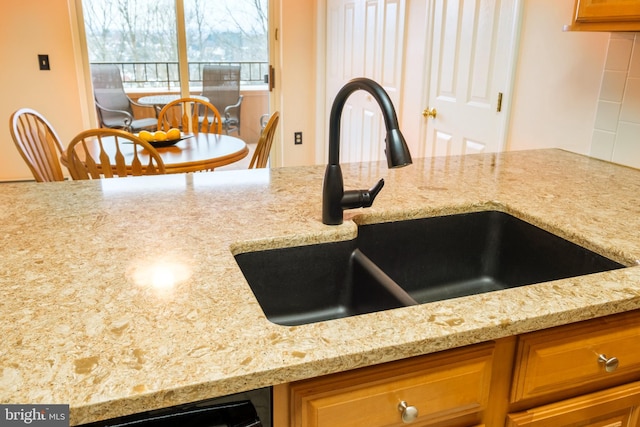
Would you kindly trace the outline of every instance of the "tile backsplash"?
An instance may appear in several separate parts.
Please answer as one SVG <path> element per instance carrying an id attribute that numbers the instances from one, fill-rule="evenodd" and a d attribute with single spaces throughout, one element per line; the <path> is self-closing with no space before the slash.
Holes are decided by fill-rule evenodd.
<path id="1" fill-rule="evenodd" d="M 595 121 L 590 153 L 591 156 L 638 168 L 640 168 L 640 33 L 611 33 L 603 74 Z"/>

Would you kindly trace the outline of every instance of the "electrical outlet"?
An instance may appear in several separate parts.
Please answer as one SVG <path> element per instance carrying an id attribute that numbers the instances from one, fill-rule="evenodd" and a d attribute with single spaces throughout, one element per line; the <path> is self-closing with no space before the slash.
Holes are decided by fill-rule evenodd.
<path id="1" fill-rule="evenodd" d="M 294 135 L 294 143 L 297 145 L 301 145 L 302 143 L 302 132 L 295 132 Z"/>

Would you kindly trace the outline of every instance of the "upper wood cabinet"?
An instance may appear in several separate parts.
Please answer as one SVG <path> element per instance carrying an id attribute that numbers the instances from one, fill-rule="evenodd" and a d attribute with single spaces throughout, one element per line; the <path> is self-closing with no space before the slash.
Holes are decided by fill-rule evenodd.
<path id="1" fill-rule="evenodd" d="M 571 25 L 565 27 L 566 30 L 577 31 L 640 31 L 640 1 L 636 0 L 576 0 Z"/>

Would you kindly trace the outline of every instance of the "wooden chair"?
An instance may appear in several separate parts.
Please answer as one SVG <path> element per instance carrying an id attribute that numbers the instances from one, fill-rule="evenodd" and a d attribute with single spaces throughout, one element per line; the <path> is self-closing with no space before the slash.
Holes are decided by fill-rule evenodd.
<path id="1" fill-rule="evenodd" d="M 198 99 L 186 97 L 178 99 L 164 106 L 160 111 L 158 115 L 158 129 L 166 131 L 172 128 L 179 128 L 184 132 L 188 132 L 196 134 L 200 132 L 222 134 L 222 122 L 221 117 L 217 109 L 209 102 Z"/>
<path id="2" fill-rule="evenodd" d="M 38 112 L 29 108 L 23 108 L 14 112 L 10 118 L 10 132 L 13 140 L 22 157 L 29 167 L 37 182 L 48 182 L 65 180 L 60 161 L 60 156 L 64 153 L 64 149 L 57 134 L 50 123 Z"/>
<path id="3" fill-rule="evenodd" d="M 165 174 L 164 162 L 155 148 L 149 143 L 130 133 L 121 130 L 100 128 L 84 131 L 73 138 L 67 149 L 67 162 L 70 173 L 74 180 L 107 178 L 144 175 Z"/>
<path id="4" fill-rule="evenodd" d="M 279 112 L 275 111 L 272 115 L 262 131 L 255 151 L 250 162 L 249 169 L 254 168 L 265 168 L 268 160 L 276 129 L 279 121 Z"/>

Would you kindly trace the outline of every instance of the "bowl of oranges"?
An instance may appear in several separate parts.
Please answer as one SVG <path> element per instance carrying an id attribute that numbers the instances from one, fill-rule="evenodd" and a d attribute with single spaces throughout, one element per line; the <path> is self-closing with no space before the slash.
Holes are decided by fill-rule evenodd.
<path id="1" fill-rule="evenodd" d="M 182 134 L 178 128 L 172 128 L 167 131 L 157 130 L 159 131 L 152 132 L 144 130 L 140 131 L 137 136 L 145 141 L 150 143 L 155 147 L 165 147 L 170 146 L 175 144 L 183 138 Z"/>

